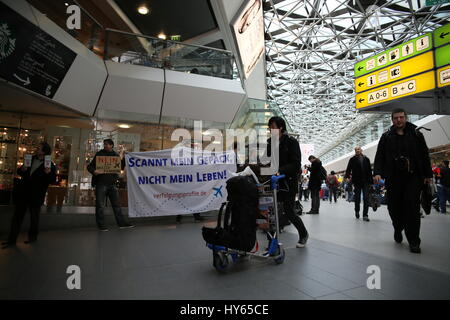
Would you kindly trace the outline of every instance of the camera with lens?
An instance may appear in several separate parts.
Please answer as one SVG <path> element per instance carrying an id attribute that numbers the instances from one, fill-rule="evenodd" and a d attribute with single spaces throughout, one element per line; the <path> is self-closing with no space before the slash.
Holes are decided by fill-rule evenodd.
<path id="1" fill-rule="evenodd" d="M 399 172 L 406 173 L 410 173 L 410 162 L 409 158 L 402 156 L 398 156 L 400 157 L 395 158 L 396 164 L 396 166 Z"/>

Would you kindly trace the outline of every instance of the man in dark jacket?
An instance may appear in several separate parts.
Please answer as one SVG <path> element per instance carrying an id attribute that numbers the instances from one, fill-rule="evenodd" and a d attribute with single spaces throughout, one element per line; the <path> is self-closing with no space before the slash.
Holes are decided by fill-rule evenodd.
<path id="1" fill-rule="evenodd" d="M 134 227 L 134 226 L 126 222 L 122 214 L 121 207 L 120 208 L 118 189 L 117 191 L 116 183 L 119 177 L 118 173 L 104 173 L 96 169 L 97 157 L 101 156 L 114 157 L 120 157 L 113 149 L 115 143 L 110 139 L 104 139 L 104 147 L 105 148 L 96 153 L 95 157 L 87 167 L 87 170 L 93 175 L 92 180 L 92 184 L 95 188 L 96 198 L 96 222 L 100 231 L 108 231 L 104 222 L 104 209 L 106 197 L 109 197 L 114 213 L 117 224 L 121 229 Z"/>
<path id="2" fill-rule="evenodd" d="M 368 194 L 369 196 L 369 185 L 373 183 L 372 175 L 372 171 L 369 158 L 363 155 L 361 147 L 357 146 L 355 149 L 355 155 L 349 160 L 345 175 L 345 177 L 350 179 L 354 186 L 355 215 L 358 220 L 360 216 L 359 216 L 361 197 L 361 191 L 363 194 L 363 221 L 369 221 L 368 215 L 369 203 Z"/>
<path id="3" fill-rule="evenodd" d="M 322 182 L 326 177 L 322 177 L 322 164 L 319 158 L 312 155 L 307 159 L 311 162 L 311 166 L 307 168 L 310 172 L 310 177 L 308 187 L 311 192 L 311 201 L 312 199 L 311 210 L 306 214 L 319 214 L 320 202 L 320 191 Z"/>
<path id="4" fill-rule="evenodd" d="M 422 133 L 418 131 L 416 126 L 408 122 L 406 112 L 402 109 L 397 109 L 392 112 L 391 117 L 393 125 L 388 131 L 384 133 L 380 139 L 375 157 L 374 170 L 374 182 L 377 183 L 384 177 L 387 191 L 389 213 L 392 220 L 395 232 L 393 237 L 397 243 L 401 243 L 403 239 L 402 232 L 404 230 L 410 247 L 410 251 L 414 253 L 421 253 L 420 245 L 421 241 L 419 236 L 421 219 L 420 208 L 420 192 L 424 185 L 431 183 L 432 175 L 433 177 L 427 145 Z"/>
<path id="5" fill-rule="evenodd" d="M 41 206 L 43 205 L 49 184 L 56 182 L 56 169 L 54 164 L 50 162 L 50 167 L 45 167 L 45 156 L 51 155 L 51 148 L 46 142 L 42 142 L 37 146 L 36 154 L 32 159 L 31 166 L 27 167 L 24 165 L 19 168 L 17 173 L 21 178 L 15 187 L 14 194 L 15 210 L 11 225 L 8 241 L 2 244 L 5 248 L 11 246 L 15 246 L 26 211 L 29 209 L 30 213 L 30 228 L 28 234 L 28 239 L 25 243 L 31 243 L 37 241 L 39 226 L 39 218 Z"/>
<path id="6" fill-rule="evenodd" d="M 296 193 L 298 193 L 298 185 L 299 173 L 301 165 L 301 154 L 299 144 L 297 140 L 287 134 L 285 121 L 280 117 L 272 117 L 268 123 L 269 128 L 273 130 L 280 129 L 279 152 L 279 167 L 277 175 L 285 174 L 287 179 L 281 179 L 286 181 L 288 189 L 287 191 L 282 191 L 283 187 L 282 181 L 280 179 L 281 187 L 280 185 L 279 199 L 283 204 L 284 212 L 289 220 L 297 229 L 299 236 L 299 240 L 296 246 L 300 248 L 305 247 L 307 241 L 309 236 L 307 231 L 300 217 L 296 215 L 294 210 Z M 268 140 L 268 155 L 271 156 L 271 139 Z"/>

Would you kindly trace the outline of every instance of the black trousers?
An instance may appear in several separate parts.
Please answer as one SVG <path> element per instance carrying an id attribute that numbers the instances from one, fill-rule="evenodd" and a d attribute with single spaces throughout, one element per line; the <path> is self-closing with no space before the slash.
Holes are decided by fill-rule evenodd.
<path id="1" fill-rule="evenodd" d="M 280 202 L 282 203 L 284 214 L 295 227 L 297 229 L 299 236 L 299 238 L 303 238 L 307 236 L 308 233 L 305 226 L 300 217 L 296 214 L 294 209 L 295 203 L 295 194 L 288 194 L 281 197 L 280 198 Z"/>
<path id="2" fill-rule="evenodd" d="M 363 196 L 363 216 L 366 217 L 368 216 L 369 202 L 368 196 L 369 194 L 369 186 L 368 184 L 356 185 L 355 183 L 354 188 L 354 196 L 355 208 L 355 212 L 358 213 L 360 212 L 361 192 L 362 192 Z"/>
<path id="3" fill-rule="evenodd" d="M 318 189 L 311 189 L 311 200 L 312 202 L 310 211 L 313 213 L 319 213 L 320 203 L 320 188 Z"/>
<path id="4" fill-rule="evenodd" d="M 419 236 L 421 220 L 420 209 L 420 192 L 424 182 L 418 177 L 413 175 L 409 175 L 404 177 L 398 177 L 390 179 L 391 180 L 386 179 L 386 184 L 389 214 L 392 220 L 393 226 L 396 231 L 404 231 L 407 239 L 410 245 L 419 246 L 421 241 Z"/>
<path id="5" fill-rule="evenodd" d="M 28 234 L 28 240 L 33 241 L 37 240 L 39 229 L 39 217 L 40 213 L 41 205 L 33 205 L 25 203 L 21 203 L 16 205 L 14 213 L 11 224 L 10 232 L 8 240 L 9 243 L 16 243 L 23 221 L 23 220 L 28 208 L 30 212 L 30 228 Z"/>

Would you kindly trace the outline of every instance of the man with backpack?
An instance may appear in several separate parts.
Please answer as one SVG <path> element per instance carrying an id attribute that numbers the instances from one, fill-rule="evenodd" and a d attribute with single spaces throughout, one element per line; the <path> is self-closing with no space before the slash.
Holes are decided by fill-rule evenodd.
<path id="1" fill-rule="evenodd" d="M 372 176 L 372 171 L 369 158 L 364 155 L 360 146 L 354 148 L 356 154 L 349 160 L 346 171 L 345 176 L 347 178 L 353 183 L 354 189 L 355 215 L 356 219 L 359 219 L 360 216 L 359 211 L 360 213 L 361 192 L 363 195 L 363 221 L 370 221 L 368 217 L 369 201 L 369 188 L 373 181 Z"/>
<path id="2" fill-rule="evenodd" d="M 320 200 L 320 193 L 322 181 L 326 180 L 327 174 L 326 170 L 322 166 L 321 160 L 316 157 L 312 155 L 307 159 L 311 162 L 311 166 L 307 167 L 310 172 L 310 177 L 308 187 L 311 192 L 311 197 L 312 203 L 311 210 L 306 214 L 319 214 Z"/>
<path id="3" fill-rule="evenodd" d="M 331 171 L 331 174 L 327 176 L 326 183 L 327 184 L 329 191 L 329 195 L 330 203 L 332 203 L 332 199 L 334 196 L 334 202 L 337 203 L 337 195 L 339 184 L 339 182 L 337 176 L 336 176 L 334 171 Z"/>

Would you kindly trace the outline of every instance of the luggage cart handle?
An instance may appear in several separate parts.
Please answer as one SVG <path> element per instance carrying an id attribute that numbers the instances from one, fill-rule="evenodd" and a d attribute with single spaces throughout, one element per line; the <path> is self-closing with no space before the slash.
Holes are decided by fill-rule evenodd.
<path id="1" fill-rule="evenodd" d="M 277 189 L 278 187 L 278 180 L 285 178 L 285 174 L 280 174 L 282 175 L 273 175 L 271 178 L 271 186 L 273 190 Z"/>

